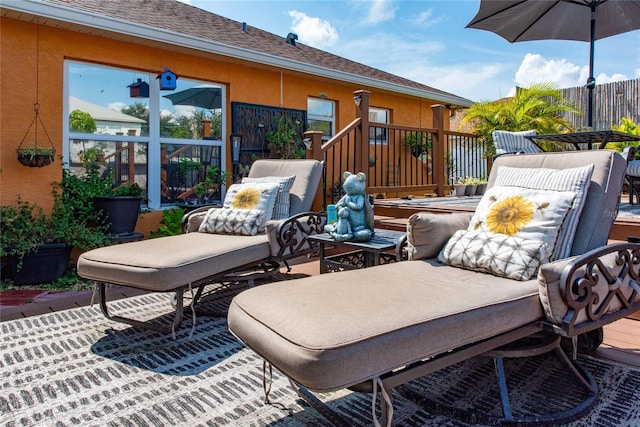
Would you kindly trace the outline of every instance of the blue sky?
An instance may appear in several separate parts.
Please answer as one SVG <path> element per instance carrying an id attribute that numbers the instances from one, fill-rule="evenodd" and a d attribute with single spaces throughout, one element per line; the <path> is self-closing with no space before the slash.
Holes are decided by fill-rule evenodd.
<path id="1" fill-rule="evenodd" d="M 297 41 L 341 56 L 472 100 L 492 100 L 512 94 L 516 86 L 528 86 L 539 81 L 556 82 L 560 88 L 584 85 L 588 76 L 589 44 L 585 42 L 551 40 L 511 43 L 490 32 L 464 28 L 478 11 L 479 0 L 417 0 L 409 1 L 375 0 L 315 1 L 305 0 L 287 1 L 213 0 L 180 0 L 194 6 L 284 37 L 291 31 L 299 35 Z M 622 80 L 640 78 L 640 30 L 596 41 L 594 73 L 599 84 Z"/>

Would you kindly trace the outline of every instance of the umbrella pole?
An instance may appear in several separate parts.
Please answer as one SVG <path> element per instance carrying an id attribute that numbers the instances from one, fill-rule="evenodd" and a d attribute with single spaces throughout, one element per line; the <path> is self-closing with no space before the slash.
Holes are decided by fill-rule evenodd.
<path id="1" fill-rule="evenodd" d="M 590 50 L 589 75 L 587 82 L 588 96 L 588 127 L 593 130 L 593 115 L 594 93 L 596 82 L 593 73 L 595 36 L 596 36 L 596 13 L 597 7 L 595 3 L 592 3 L 591 7 Z"/>

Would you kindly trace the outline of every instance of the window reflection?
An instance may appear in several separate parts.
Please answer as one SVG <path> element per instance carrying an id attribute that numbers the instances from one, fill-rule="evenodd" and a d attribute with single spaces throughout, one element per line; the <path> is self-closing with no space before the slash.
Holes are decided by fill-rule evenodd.
<path id="1" fill-rule="evenodd" d="M 113 171 L 114 187 L 125 182 L 137 182 L 149 195 L 149 207 L 153 208 L 192 201 L 193 194 L 197 193 L 197 199 L 218 201 L 221 197 L 219 187 L 225 176 L 221 169 L 223 148 L 224 87 L 209 82 L 180 78 L 176 82 L 176 90 L 160 90 L 155 74 L 73 61 L 66 61 L 67 100 L 64 115 L 67 127 L 69 154 L 65 160 L 74 174 L 83 174 L 82 157 L 99 155 L 101 172 L 106 178 Z M 201 190 L 205 186 L 204 197 Z"/>
<path id="2" fill-rule="evenodd" d="M 182 204 L 187 205 L 221 204 L 221 187 L 226 181 L 226 173 L 223 169 L 221 158 L 221 147 L 194 145 L 184 145 L 162 144 L 162 154 L 161 189 L 162 203 Z"/>
<path id="3" fill-rule="evenodd" d="M 148 190 L 147 180 L 148 174 L 148 161 L 147 144 L 131 142 L 85 140 L 73 139 L 70 145 L 69 170 L 74 174 L 81 175 L 85 173 L 85 164 L 97 164 L 100 175 L 105 179 L 112 178 L 112 184 L 113 188 L 129 183 L 137 183 L 147 194 Z"/>

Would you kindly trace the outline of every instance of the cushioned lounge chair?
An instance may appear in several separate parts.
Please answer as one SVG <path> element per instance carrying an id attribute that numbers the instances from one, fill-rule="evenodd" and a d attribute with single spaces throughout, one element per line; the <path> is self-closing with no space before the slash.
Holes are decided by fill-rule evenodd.
<path id="1" fill-rule="evenodd" d="M 500 368 L 506 345 L 543 333 L 542 348 L 554 349 L 589 395 L 568 414 L 574 418 L 596 402 L 597 388 L 590 375 L 566 356 L 559 344 L 561 336 L 575 345 L 578 337 L 640 309 L 639 284 L 640 246 L 624 243 L 607 246 L 609 232 L 615 218 L 626 165 L 621 155 L 608 150 L 499 156 L 493 167 L 486 196 L 489 204 L 503 200 L 499 193 L 512 191 L 511 185 L 552 189 L 557 200 L 549 204 L 535 202 L 535 214 L 555 215 L 548 209 L 561 200 L 567 187 L 578 196 L 571 199 L 571 210 L 562 218 L 561 234 L 553 236 L 555 260 L 546 261 L 547 252 L 537 258 L 544 261 L 529 279 L 514 280 L 509 262 L 529 270 L 540 253 L 541 241 L 522 239 L 518 245 L 499 246 L 491 239 L 471 244 L 468 237 L 483 232 L 481 203 L 475 213 L 434 214 L 418 213 L 409 218 L 407 232 L 409 261 L 270 284 L 244 291 L 233 299 L 228 313 L 229 330 L 266 361 L 289 378 L 300 395 L 317 407 L 321 407 L 310 392 L 326 392 L 347 388 L 358 391 L 381 390 L 380 409 L 384 421 L 392 423 L 392 391 L 407 382 L 475 356 L 493 354 L 501 382 L 507 384 Z M 527 416 L 516 416 L 511 410 L 505 386 L 501 388 L 504 405 L 504 421 L 530 422 Z M 534 424 L 568 415 L 553 413 L 533 416 Z M 516 186 L 516 196 L 529 190 Z M 525 242 L 538 248 L 525 252 Z M 578 170 L 582 178 L 569 179 Z M 337 425 L 340 417 L 331 415 Z M 441 255 L 446 264 L 436 260 Z M 590 177 L 582 173 L 591 169 Z"/>
<path id="2" fill-rule="evenodd" d="M 252 164 L 248 177 L 252 182 L 229 188 L 225 202 L 234 188 L 257 186 L 269 187 L 269 195 L 275 185 L 281 205 L 279 219 L 266 222 L 266 231 L 251 235 L 230 234 L 228 229 L 223 229 L 232 222 L 218 218 L 206 232 L 198 232 L 203 221 L 207 221 L 208 208 L 192 211 L 183 218 L 184 234 L 105 247 L 86 252 L 78 258 L 78 275 L 97 282 L 100 292 L 100 304 L 104 315 L 110 319 L 141 327 L 153 329 L 166 333 L 177 329 L 183 320 L 184 292 L 190 289 L 196 292 L 191 304 L 195 304 L 201 296 L 205 285 L 225 280 L 238 280 L 234 277 L 238 272 L 255 271 L 267 273 L 279 270 L 280 264 L 314 250 L 304 236 L 323 230 L 324 216 L 309 212 L 322 175 L 323 163 L 313 160 L 258 160 Z M 106 286 L 113 284 L 154 292 L 175 292 L 176 313 L 171 326 L 164 326 L 156 321 L 142 322 L 109 312 L 106 297 Z M 285 191 L 277 184 L 259 183 L 265 181 L 287 182 Z M 278 206 L 275 199 L 270 197 L 272 215 Z M 221 230 L 215 229 L 217 225 L 223 225 Z M 222 213 L 221 208 L 214 213 Z"/>
<path id="3" fill-rule="evenodd" d="M 544 152 L 544 150 L 534 142 L 526 138 L 527 136 L 537 135 L 537 130 L 531 130 L 514 132 L 499 130 L 492 131 L 492 137 L 495 149 L 495 157 L 506 154 L 532 154 Z"/>

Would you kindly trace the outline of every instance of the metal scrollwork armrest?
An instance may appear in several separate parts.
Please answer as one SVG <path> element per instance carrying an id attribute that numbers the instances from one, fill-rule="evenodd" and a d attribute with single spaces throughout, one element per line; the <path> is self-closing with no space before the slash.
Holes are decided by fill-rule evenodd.
<path id="1" fill-rule="evenodd" d="M 600 327 L 613 321 L 626 316 L 640 309 L 640 244 L 619 243 L 606 246 L 591 251 L 577 257 L 566 265 L 562 273 L 560 285 L 564 292 L 563 297 L 569 310 L 563 320 L 562 328 L 564 332 L 571 336 Z"/>
<path id="2" fill-rule="evenodd" d="M 275 240 L 270 233 L 271 245 L 276 244 L 277 250 L 271 252 L 274 256 L 285 259 L 306 254 L 317 250 L 317 245 L 309 241 L 306 237 L 312 234 L 323 233 L 326 222 L 326 212 L 304 212 L 293 216 L 279 223 L 275 231 Z"/>

